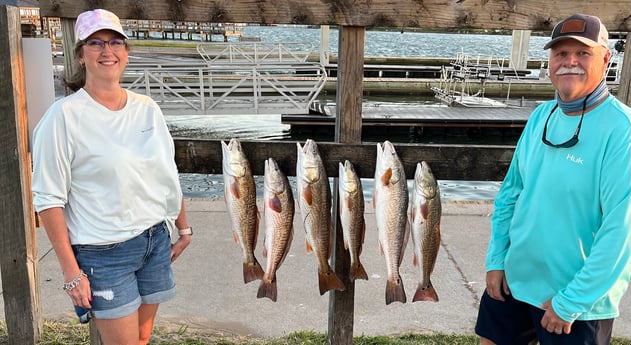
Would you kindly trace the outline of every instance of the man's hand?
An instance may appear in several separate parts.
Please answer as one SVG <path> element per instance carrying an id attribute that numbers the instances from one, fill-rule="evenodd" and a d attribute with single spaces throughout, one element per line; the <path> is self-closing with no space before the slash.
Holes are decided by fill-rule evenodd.
<path id="1" fill-rule="evenodd" d="M 510 290 L 507 283 L 505 278 L 505 274 L 503 270 L 493 270 L 487 272 L 486 277 L 486 288 L 487 292 L 491 298 L 501 301 L 505 301 L 504 295 L 510 295 Z M 502 291 L 504 294 L 503 296 Z"/>
<path id="2" fill-rule="evenodd" d="M 549 299 L 540 306 L 545 310 L 546 310 L 542 319 L 541 322 L 542 327 L 551 333 L 562 334 L 569 334 L 571 331 L 572 322 L 567 322 L 560 318 L 556 313 L 553 308 L 551 304 L 551 299 Z"/>

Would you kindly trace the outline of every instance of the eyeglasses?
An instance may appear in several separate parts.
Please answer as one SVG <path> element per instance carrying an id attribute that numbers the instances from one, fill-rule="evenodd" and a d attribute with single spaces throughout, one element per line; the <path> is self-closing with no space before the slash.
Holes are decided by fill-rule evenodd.
<path id="1" fill-rule="evenodd" d="M 576 129 L 573 136 L 568 140 L 562 143 L 558 144 L 554 144 L 547 140 L 546 136 L 547 132 L 547 126 L 551 116 L 557 108 L 558 104 L 555 105 L 548 116 L 544 125 L 544 129 L 542 135 L 542 142 L 547 145 L 552 147 L 559 148 L 569 148 L 575 146 L 579 141 L 579 135 L 581 128 L 586 106 L 586 102 L 588 97 L 586 97 L 584 101 L 580 120 Z"/>
<path id="2" fill-rule="evenodd" d="M 112 51 L 118 51 L 124 48 L 127 43 L 125 39 L 117 38 L 110 39 L 109 41 L 105 41 L 97 38 L 91 38 L 84 41 L 85 46 L 89 49 L 96 52 L 104 50 L 106 43 Z"/>

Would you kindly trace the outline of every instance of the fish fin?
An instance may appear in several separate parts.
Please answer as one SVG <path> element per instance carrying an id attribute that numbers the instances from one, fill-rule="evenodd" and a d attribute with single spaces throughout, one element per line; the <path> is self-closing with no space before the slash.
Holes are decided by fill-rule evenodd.
<path id="1" fill-rule="evenodd" d="M 423 204 L 419 205 L 419 211 L 424 221 L 425 220 L 428 218 L 429 211 L 429 208 L 427 203 L 421 203 Z"/>
<path id="2" fill-rule="evenodd" d="M 236 232 L 237 231 L 233 231 L 232 233 L 233 237 L 233 240 L 235 244 L 238 244 L 239 242 L 238 236 Z"/>
<path id="3" fill-rule="evenodd" d="M 279 198 L 275 195 L 273 197 L 268 200 L 268 207 L 272 210 L 277 213 L 281 213 L 282 211 L 282 203 Z"/>
<path id="4" fill-rule="evenodd" d="M 328 248 L 328 252 L 327 259 L 331 259 L 330 258 L 332 254 L 332 248 L 334 235 L 332 223 L 329 223 L 329 231 Z"/>
<path id="5" fill-rule="evenodd" d="M 375 188 L 375 191 L 373 193 L 372 204 L 373 208 L 376 208 L 376 206 L 378 194 L 377 190 Z"/>
<path id="6" fill-rule="evenodd" d="M 306 252 L 309 254 L 313 252 L 313 249 L 309 241 L 307 239 L 306 242 Z"/>
<path id="7" fill-rule="evenodd" d="M 274 302 L 276 302 L 277 298 L 277 288 L 276 279 L 275 277 L 271 280 L 265 278 L 263 279 L 262 280 L 257 293 L 257 298 L 261 298 L 265 297 L 268 298 Z"/>
<path id="8" fill-rule="evenodd" d="M 344 291 L 345 287 L 343 283 L 339 278 L 335 272 L 329 267 L 326 272 L 322 272 L 318 271 L 319 289 L 321 295 L 330 290 Z"/>
<path id="9" fill-rule="evenodd" d="M 239 187 L 237 182 L 235 181 L 237 180 L 233 180 L 233 181 L 230 185 L 230 193 L 237 199 L 241 198 L 240 197 Z"/>
<path id="10" fill-rule="evenodd" d="M 410 223 L 406 220 L 405 231 L 404 229 L 403 240 L 399 261 L 399 265 L 401 265 L 407 245 L 409 241 L 410 235 Z"/>
<path id="11" fill-rule="evenodd" d="M 358 255 L 360 255 L 362 252 L 363 248 L 363 244 L 365 240 L 366 227 L 365 218 L 364 220 L 362 216 L 362 228 L 361 239 L 359 245 Z"/>
<path id="12" fill-rule="evenodd" d="M 429 301 L 438 302 L 439 298 L 431 282 L 431 280 L 428 285 L 429 286 L 423 287 L 420 283 L 417 288 L 417 289 L 413 298 L 413 302 L 420 301 Z"/>
<path id="13" fill-rule="evenodd" d="M 253 251 L 255 249 L 257 244 L 256 241 L 259 237 L 260 216 L 257 206 L 255 206 L 255 218 L 254 239 L 255 239 L 253 242 L 252 247 Z"/>
<path id="14" fill-rule="evenodd" d="M 313 196 L 310 188 L 303 188 L 302 193 L 302 197 L 308 205 L 312 205 L 312 198 Z"/>
<path id="15" fill-rule="evenodd" d="M 248 283 L 252 281 L 262 279 L 264 273 L 261 266 L 258 261 L 254 257 L 254 262 L 250 263 L 245 262 L 243 263 L 243 267 L 244 283 Z"/>
<path id="16" fill-rule="evenodd" d="M 357 279 L 359 279 L 368 280 L 368 276 L 361 262 L 357 261 L 351 268 L 349 275 L 350 281 L 353 282 Z"/>
<path id="17" fill-rule="evenodd" d="M 392 177 L 392 168 L 388 168 L 381 177 L 381 182 L 383 185 L 387 185 L 389 184 Z"/>
<path id="18" fill-rule="evenodd" d="M 351 196 L 347 196 L 346 198 L 346 202 L 345 203 L 347 206 L 348 211 L 351 212 L 353 211 L 353 203 L 350 197 Z"/>
<path id="19" fill-rule="evenodd" d="M 386 306 L 393 302 L 397 302 L 406 303 L 406 295 L 404 289 L 403 283 L 400 276 L 399 276 L 396 281 L 391 281 L 393 280 L 388 279 L 386 285 Z"/>
<path id="20" fill-rule="evenodd" d="M 414 267 L 418 267 L 419 263 L 419 260 L 416 254 L 414 254 L 413 257 L 413 265 Z"/>

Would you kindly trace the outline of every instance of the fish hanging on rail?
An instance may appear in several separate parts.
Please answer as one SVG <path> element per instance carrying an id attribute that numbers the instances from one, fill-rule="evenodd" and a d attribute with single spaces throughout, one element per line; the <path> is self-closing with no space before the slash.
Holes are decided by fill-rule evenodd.
<path id="1" fill-rule="evenodd" d="M 368 276 L 363 265 L 360 260 L 360 256 L 365 237 L 365 231 L 366 227 L 364 213 L 364 199 L 361 181 L 357 175 L 351 162 L 347 160 L 343 164 L 339 162 L 339 181 L 338 185 L 339 195 L 339 213 L 343 234 L 344 247 L 349 251 L 350 259 L 350 267 L 349 278 L 351 282 L 360 279 L 368 280 Z"/>
<path id="2" fill-rule="evenodd" d="M 277 285 L 276 272 L 284 261 L 290 249 L 293 236 L 293 222 L 295 211 L 294 199 L 292 193 L 291 187 L 286 176 L 279 168 L 275 160 L 268 158 L 265 162 L 264 182 L 263 213 L 265 236 L 263 252 L 263 256 L 267 258 L 267 263 L 265 273 L 260 284 L 257 296 L 258 298 L 267 297 L 273 301 L 277 301 Z"/>
<path id="3" fill-rule="evenodd" d="M 221 140 L 222 152 L 222 165 L 224 185 L 224 198 L 231 221 L 234 242 L 241 245 L 243 256 L 243 274 L 245 284 L 263 277 L 263 270 L 254 254 L 258 236 L 259 222 L 259 215 L 256 203 L 256 189 L 252 172 L 248 159 L 242 149 L 240 141 L 233 137 L 228 144 Z"/>
<path id="4" fill-rule="evenodd" d="M 386 140 L 383 144 L 377 143 L 377 152 L 375 173 L 373 202 L 379 239 L 379 252 L 385 256 L 387 268 L 387 277 L 385 298 L 387 305 L 397 301 L 403 303 L 407 302 L 403 283 L 399 271 L 409 236 L 409 225 L 407 221 L 407 211 L 409 198 L 406 178 L 403 165 L 396 152 L 394 145 Z"/>
<path id="5" fill-rule="evenodd" d="M 417 164 L 414 178 L 413 187 L 412 198 L 410 206 L 410 218 L 412 239 L 414 244 L 414 266 L 419 267 L 420 279 L 416 292 L 413 298 L 413 302 L 420 301 L 431 301 L 438 302 L 439 299 L 430 279 L 430 276 L 434 268 L 440 246 L 440 225 L 442 209 L 439 186 L 427 162 L 423 161 Z"/>
<path id="6" fill-rule="evenodd" d="M 306 236 L 306 249 L 308 253 L 314 252 L 318 263 L 318 275 L 319 289 L 321 295 L 330 290 L 344 291 L 346 287 L 331 267 L 328 260 L 331 254 L 332 238 L 331 203 L 332 205 L 330 185 L 315 141 L 308 139 L 302 148 L 297 142 L 297 156 L 296 179 L 297 191 L 296 195 L 300 209 Z"/>

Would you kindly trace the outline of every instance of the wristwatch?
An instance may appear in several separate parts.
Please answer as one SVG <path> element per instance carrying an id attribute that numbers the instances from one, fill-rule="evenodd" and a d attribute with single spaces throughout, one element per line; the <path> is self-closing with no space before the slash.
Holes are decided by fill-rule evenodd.
<path id="1" fill-rule="evenodd" d="M 193 235 L 193 231 L 192 227 L 186 227 L 188 228 L 178 229 L 178 232 L 179 236 L 188 235 Z"/>

